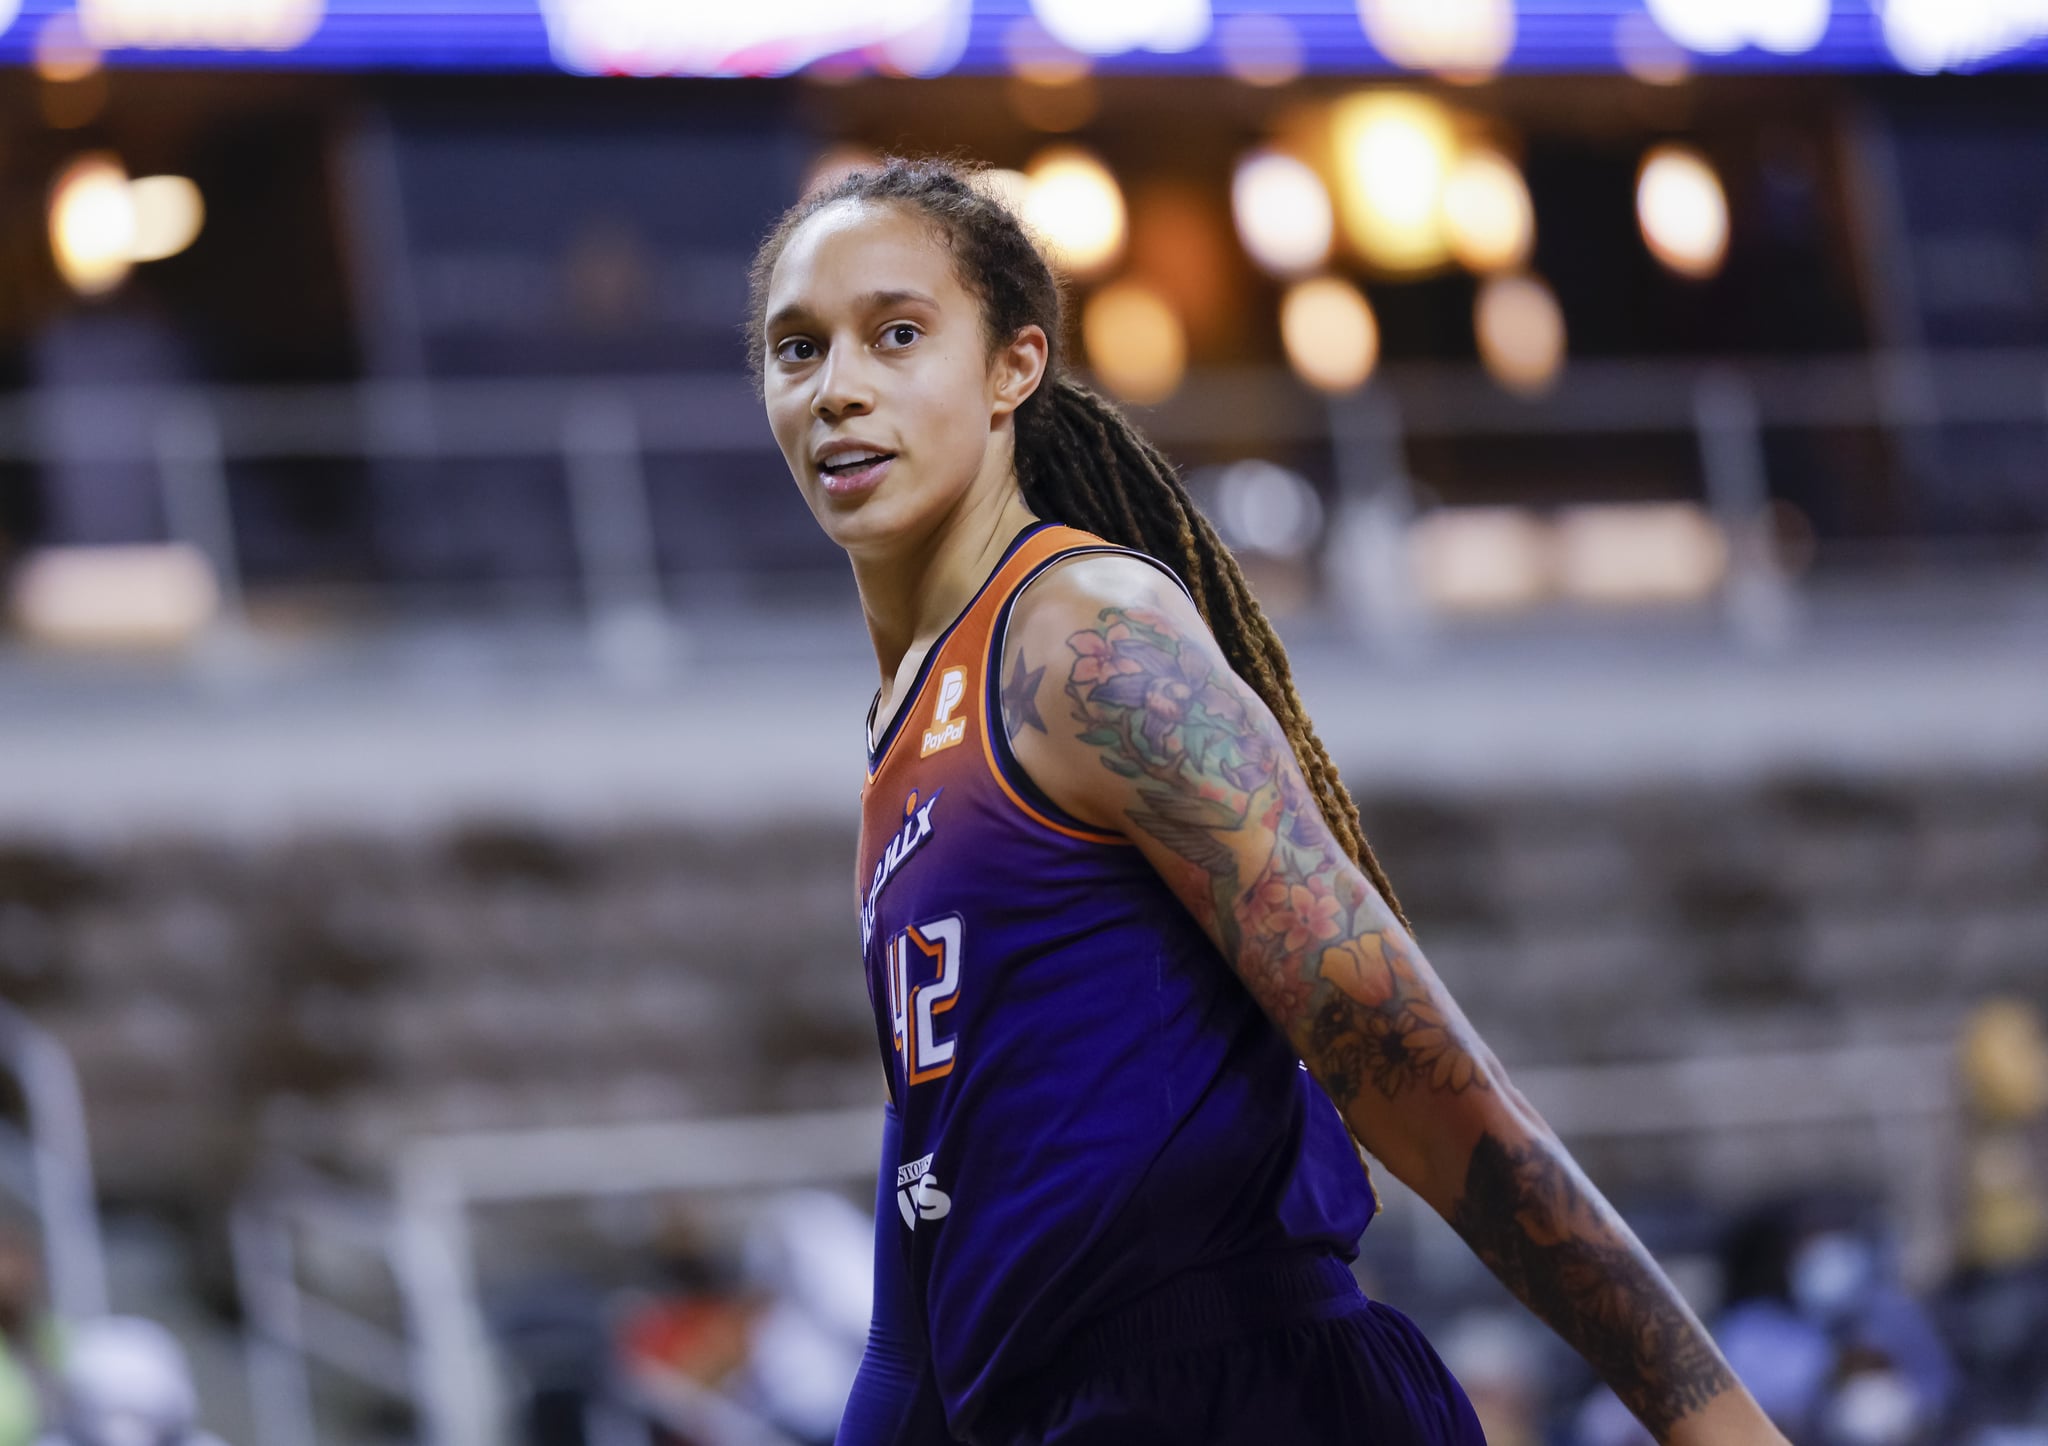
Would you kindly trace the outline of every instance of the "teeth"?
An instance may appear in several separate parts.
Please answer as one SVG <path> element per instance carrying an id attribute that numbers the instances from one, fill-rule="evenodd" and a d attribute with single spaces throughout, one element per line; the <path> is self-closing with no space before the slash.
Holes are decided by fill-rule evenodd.
<path id="1" fill-rule="evenodd" d="M 854 456 L 842 456 L 834 459 L 824 465 L 829 469 L 836 469 L 882 459 L 886 454 L 871 453 Z"/>

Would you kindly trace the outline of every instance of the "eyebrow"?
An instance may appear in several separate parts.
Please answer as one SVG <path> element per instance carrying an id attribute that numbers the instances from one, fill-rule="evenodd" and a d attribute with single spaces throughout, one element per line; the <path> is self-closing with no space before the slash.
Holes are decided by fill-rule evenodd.
<path id="1" fill-rule="evenodd" d="M 934 298 L 921 292 L 907 289 L 884 289 L 865 292 L 854 299 L 855 308 L 864 312 L 907 303 L 918 303 L 936 310 L 938 303 Z M 811 313 L 800 303 L 790 303 L 777 310 L 765 323 L 764 333 L 771 333 L 786 323 L 798 319 L 810 319 Z"/>

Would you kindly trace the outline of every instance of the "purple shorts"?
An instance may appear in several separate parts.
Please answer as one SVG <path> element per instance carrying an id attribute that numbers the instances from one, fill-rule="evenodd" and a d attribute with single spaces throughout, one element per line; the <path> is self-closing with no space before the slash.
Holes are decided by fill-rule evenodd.
<path id="1" fill-rule="evenodd" d="M 1313 1253 L 1244 1261 L 1183 1276 L 1088 1327 L 1045 1370 L 1009 1388 L 982 1415 L 969 1439 L 974 1446 L 1353 1446 L 1484 1446 L 1483 1432 L 1463 1390 L 1416 1326 L 1397 1310 L 1366 1298 L 1348 1267 L 1334 1256 Z"/>

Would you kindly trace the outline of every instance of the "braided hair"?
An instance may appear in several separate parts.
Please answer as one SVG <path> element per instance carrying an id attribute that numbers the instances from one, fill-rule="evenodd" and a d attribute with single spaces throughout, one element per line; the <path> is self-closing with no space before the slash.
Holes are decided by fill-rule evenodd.
<path id="1" fill-rule="evenodd" d="M 763 386 L 763 332 L 769 284 L 775 264 L 798 229 L 817 212 L 842 201 L 896 204 L 921 217 L 951 253 L 961 285 L 979 301 L 985 354 L 989 360 L 1026 325 L 1037 323 L 1048 338 L 1048 357 L 1041 384 L 1016 410 L 1014 464 L 1023 499 L 1031 511 L 1166 561 L 1181 575 L 1231 667 L 1252 687 L 1278 720 L 1329 828 L 1404 924 L 1408 922 L 1364 836 L 1357 808 L 1302 706 L 1285 651 L 1234 558 L 1193 500 L 1171 462 L 1111 402 L 1068 374 L 1061 360 L 1067 311 L 1063 281 L 1026 228 L 984 178 L 985 164 L 959 156 L 893 157 L 817 187 L 780 217 L 757 250 L 750 267 L 746 354 L 758 396 Z"/>

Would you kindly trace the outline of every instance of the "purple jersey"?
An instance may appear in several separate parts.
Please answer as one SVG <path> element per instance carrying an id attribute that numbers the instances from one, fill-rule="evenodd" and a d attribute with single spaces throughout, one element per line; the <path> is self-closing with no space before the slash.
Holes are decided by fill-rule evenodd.
<path id="1" fill-rule="evenodd" d="M 869 760 L 857 881 L 866 976 L 900 1133 L 891 1217 L 877 1223 L 899 1241 L 912 1309 L 953 1434 L 963 1437 L 991 1397 L 1045 1364 L 1082 1324 L 1196 1267 L 1274 1250 L 1321 1246 L 1351 1260 L 1377 1201 L 1340 1115 L 1209 939 L 1134 844 L 1063 813 L 1033 785 L 1011 755 L 1001 729 L 998 686 L 1003 626 L 1019 589 L 1054 560 L 1081 552 L 1127 552 L 1084 532 L 1042 522 L 1020 532 L 986 583 L 936 643 Z"/>

